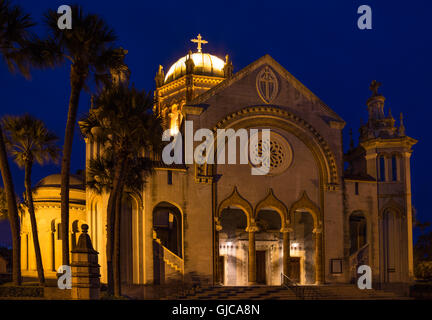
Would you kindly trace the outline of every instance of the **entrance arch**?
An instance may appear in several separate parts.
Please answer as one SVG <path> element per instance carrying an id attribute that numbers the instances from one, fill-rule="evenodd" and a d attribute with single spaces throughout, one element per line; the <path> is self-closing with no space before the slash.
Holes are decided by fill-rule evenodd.
<path id="1" fill-rule="evenodd" d="M 303 230 L 304 244 L 303 248 L 305 252 L 304 264 L 304 279 L 305 283 L 313 283 L 313 277 L 316 284 L 322 284 L 324 280 L 324 270 L 322 258 L 323 242 L 323 236 L 322 219 L 320 209 L 310 199 L 304 190 L 300 198 L 300 199 L 293 203 L 289 212 L 289 218 L 292 227 L 294 222 L 298 221 L 299 224 L 304 224 Z M 302 244 L 294 242 L 291 248 L 295 250 L 293 246 L 299 246 Z M 314 271 L 314 276 L 311 276 L 313 267 Z M 311 243 L 310 237 L 312 237 L 313 246 Z M 314 255 L 312 260 L 310 254 Z M 297 217 L 300 212 L 301 215 Z"/>
<path id="2" fill-rule="evenodd" d="M 281 232 L 283 223 L 280 214 L 274 210 L 264 208 L 256 212 L 256 223 L 259 230 L 255 233 L 256 249 L 256 281 L 258 284 L 275 285 L 281 285 L 281 278 L 283 253 L 282 249 L 283 239 Z"/>
<path id="3" fill-rule="evenodd" d="M 155 284 L 161 284 L 168 280 L 180 280 L 184 274 L 184 261 L 183 256 L 184 252 L 183 229 L 183 215 L 181 209 L 170 202 L 161 202 L 153 208 L 153 278 Z"/>
<path id="4" fill-rule="evenodd" d="M 156 237 L 161 241 L 162 245 L 181 258 L 183 257 L 183 224 L 182 213 L 178 207 L 168 202 L 162 202 L 155 206 L 153 213 L 153 229 L 156 233 Z"/>
<path id="5" fill-rule="evenodd" d="M 246 285 L 249 283 L 255 283 L 256 275 L 256 263 L 254 233 L 257 229 L 251 204 L 239 194 L 237 187 L 234 187 L 232 193 L 219 204 L 215 220 L 217 233 L 218 253 L 219 251 L 216 267 L 216 272 L 219 282 L 226 285 Z M 246 275 L 246 265 L 248 270 Z"/>

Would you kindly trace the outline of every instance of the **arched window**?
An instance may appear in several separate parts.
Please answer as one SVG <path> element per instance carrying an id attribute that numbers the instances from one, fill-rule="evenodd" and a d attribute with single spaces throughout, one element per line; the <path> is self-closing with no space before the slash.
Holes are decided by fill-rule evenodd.
<path id="1" fill-rule="evenodd" d="M 391 159 L 392 167 L 392 181 L 396 181 L 398 180 L 397 177 L 397 159 L 396 155 L 393 155 Z"/>
<path id="2" fill-rule="evenodd" d="M 379 161 L 379 181 L 385 181 L 385 160 L 384 156 L 380 156 Z"/>
<path id="3" fill-rule="evenodd" d="M 367 242 L 367 230 L 366 219 L 362 212 L 357 212 L 350 215 L 349 219 L 350 239 L 350 254 L 353 254 L 363 247 Z"/>

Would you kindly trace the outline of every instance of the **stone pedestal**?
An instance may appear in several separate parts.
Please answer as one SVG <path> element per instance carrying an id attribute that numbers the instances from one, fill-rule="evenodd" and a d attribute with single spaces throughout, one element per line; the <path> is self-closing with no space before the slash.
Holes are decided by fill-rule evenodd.
<path id="1" fill-rule="evenodd" d="M 71 292 L 72 299 L 99 299 L 100 295 L 100 267 L 98 263 L 98 252 L 94 250 L 88 233 L 88 225 L 84 224 L 82 227 L 82 233 L 79 238 L 77 246 L 72 252 L 72 262 L 71 266 L 72 278 L 72 294 Z"/>

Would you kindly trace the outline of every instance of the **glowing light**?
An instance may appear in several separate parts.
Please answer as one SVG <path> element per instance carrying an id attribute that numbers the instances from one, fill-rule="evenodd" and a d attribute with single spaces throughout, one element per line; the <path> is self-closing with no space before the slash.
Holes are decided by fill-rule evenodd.
<path id="1" fill-rule="evenodd" d="M 195 65 L 195 69 L 201 72 L 208 73 L 212 73 L 217 76 L 223 76 L 223 68 L 225 64 L 224 60 L 221 59 L 213 55 L 206 53 L 197 53 L 192 53 L 191 57 Z M 185 57 L 180 58 L 177 62 L 172 65 L 165 76 L 165 83 L 173 75 L 177 77 L 186 73 L 186 65 L 185 63 L 187 56 L 183 56 Z"/>
<path id="2" fill-rule="evenodd" d="M 299 243 L 293 243 L 292 246 L 294 248 L 298 248 L 299 247 Z"/>
<path id="3" fill-rule="evenodd" d="M 176 136 L 178 134 L 179 130 L 178 126 L 177 125 L 173 125 L 172 127 L 171 125 L 170 132 L 171 136 Z"/>

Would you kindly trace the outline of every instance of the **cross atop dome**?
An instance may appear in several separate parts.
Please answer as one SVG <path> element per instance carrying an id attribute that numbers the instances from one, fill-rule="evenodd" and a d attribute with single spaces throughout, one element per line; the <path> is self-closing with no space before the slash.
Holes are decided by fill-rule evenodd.
<path id="1" fill-rule="evenodd" d="M 201 44 L 206 44 L 209 42 L 207 41 L 202 39 L 202 36 L 199 34 L 198 33 L 197 39 L 191 39 L 191 43 L 192 42 L 199 44 L 197 46 L 197 52 L 200 53 L 202 52 L 202 49 Z"/>

